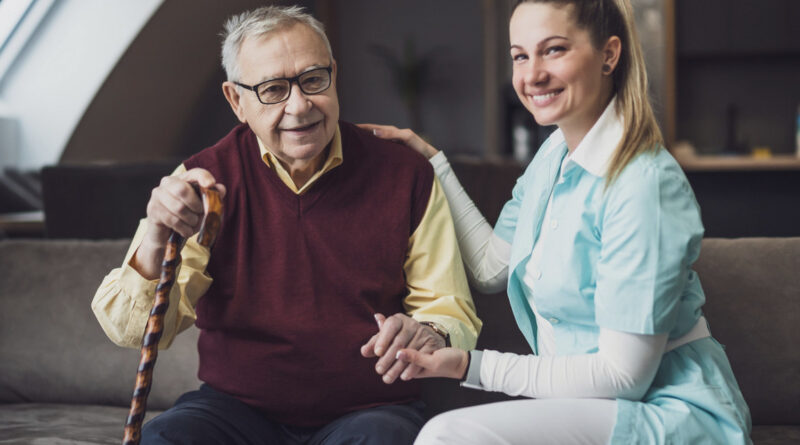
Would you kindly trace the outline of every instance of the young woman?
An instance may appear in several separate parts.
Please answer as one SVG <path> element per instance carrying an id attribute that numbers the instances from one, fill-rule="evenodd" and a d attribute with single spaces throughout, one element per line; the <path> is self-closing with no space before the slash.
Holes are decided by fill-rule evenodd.
<path id="1" fill-rule="evenodd" d="M 559 128 L 543 145 L 515 187 L 493 231 L 461 188 L 444 155 L 410 131 L 387 126 L 364 125 L 380 137 L 400 140 L 429 157 L 448 196 L 467 269 L 475 286 L 485 291 L 498 291 L 505 285 L 517 322 L 534 353 L 526 356 L 490 351 L 465 351 L 447 348 L 428 354 L 402 349 L 397 358 L 419 366 L 417 374 L 407 371 L 400 378 L 447 377 L 463 380 L 465 386 L 533 398 L 466 408 L 438 415 L 422 429 L 417 444 L 531 444 L 535 443 L 628 444 L 750 443 L 751 418 L 722 347 L 712 338 L 701 310 L 705 298 L 698 278 L 691 268 L 699 253 L 703 229 L 696 200 L 682 170 L 665 149 L 647 97 L 645 68 L 628 0 L 536 0 L 519 2 L 510 20 L 510 54 L 513 61 L 513 85 L 521 101 L 540 125 L 556 124 Z"/>

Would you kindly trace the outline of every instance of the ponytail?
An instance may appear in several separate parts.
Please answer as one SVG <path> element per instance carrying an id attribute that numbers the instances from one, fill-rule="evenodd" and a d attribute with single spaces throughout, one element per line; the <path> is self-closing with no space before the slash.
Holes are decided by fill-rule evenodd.
<path id="1" fill-rule="evenodd" d="M 606 176 L 606 187 L 610 186 L 628 164 L 638 155 L 645 152 L 654 152 L 664 142 L 648 97 L 648 82 L 643 53 L 635 26 L 633 11 L 629 0 L 612 0 L 622 17 L 624 35 L 618 35 L 622 42 L 622 53 L 620 63 L 614 73 L 614 87 L 617 98 L 616 111 L 621 118 L 624 126 L 623 136 L 612 157 Z"/>

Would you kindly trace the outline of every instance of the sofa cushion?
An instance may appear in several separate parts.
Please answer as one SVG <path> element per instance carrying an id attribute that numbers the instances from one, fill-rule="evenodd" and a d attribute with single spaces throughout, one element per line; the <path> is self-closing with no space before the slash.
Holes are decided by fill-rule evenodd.
<path id="1" fill-rule="evenodd" d="M 63 444 L 67 443 L 116 445 L 121 442 L 124 432 L 124 421 L 128 412 L 127 408 L 92 405 L 36 404 L 16 404 L 12 405 L 0 405 L 0 443 L 37 444 Z M 148 412 L 145 422 L 159 413 L 157 412 Z"/>
<path id="2" fill-rule="evenodd" d="M 708 238 L 703 241 L 701 253 L 695 267 L 707 296 L 707 301 L 704 310 L 713 336 L 724 345 L 735 375 L 751 411 L 753 424 L 776 425 L 786 424 L 800 425 L 800 356 L 797 346 L 800 342 L 800 278 L 800 237 L 788 238 L 752 238 L 726 239 Z"/>
<path id="3" fill-rule="evenodd" d="M 796 444 L 800 443 L 800 426 L 796 425 L 754 425 L 751 437 L 754 445 L 781 445 Z"/>
<path id="4" fill-rule="evenodd" d="M 72 403 L 126 406 L 130 404 L 139 358 L 139 350 L 121 348 L 109 341 L 90 310 L 91 300 L 104 275 L 122 262 L 129 240 L 82 241 L 72 240 L 0 240 L 0 362 L 0 403 Z M 166 409 L 182 393 L 198 387 L 196 343 L 197 328 L 178 336 L 171 348 L 160 353 L 155 369 L 148 407 L 152 409 Z"/>

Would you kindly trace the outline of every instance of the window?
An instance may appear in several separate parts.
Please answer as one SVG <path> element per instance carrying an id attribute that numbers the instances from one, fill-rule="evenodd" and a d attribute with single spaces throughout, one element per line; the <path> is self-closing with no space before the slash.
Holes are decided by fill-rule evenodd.
<path id="1" fill-rule="evenodd" d="M 0 80 L 27 41 L 53 4 L 55 0 L 0 0 Z"/>
<path id="2" fill-rule="evenodd" d="M 5 47 L 10 38 L 18 27 L 24 17 L 30 9 L 35 0 L 0 0 L 0 52 Z"/>

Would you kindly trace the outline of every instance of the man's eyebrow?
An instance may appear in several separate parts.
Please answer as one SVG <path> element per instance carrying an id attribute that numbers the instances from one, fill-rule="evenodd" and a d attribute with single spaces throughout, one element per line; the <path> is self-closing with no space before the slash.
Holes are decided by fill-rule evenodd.
<path id="1" fill-rule="evenodd" d="M 325 68 L 331 65 L 318 64 L 314 64 L 309 66 L 301 72 L 297 74 L 298 76 L 310 71 L 317 69 Z M 262 79 L 255 83 L 258 84 L 269 81 L 274 80 L 278 80 L 287 79 L 288 77 L 277 76 L 271 77 L 265 77 L 260 78 Z M 290 77 L 295 77 L 294 75 Z"/>

